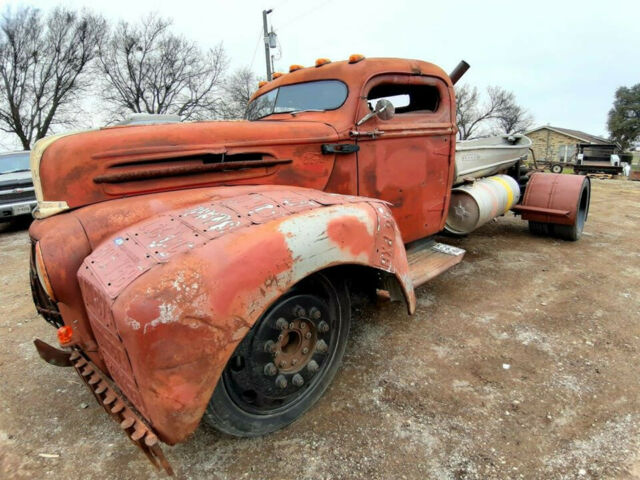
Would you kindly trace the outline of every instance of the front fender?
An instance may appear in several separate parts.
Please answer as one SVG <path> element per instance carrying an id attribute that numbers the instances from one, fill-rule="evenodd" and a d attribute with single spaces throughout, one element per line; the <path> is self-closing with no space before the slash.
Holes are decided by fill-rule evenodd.
<path id="1" fill-rule="evenodd" d="M 402 239 L 388 207 L 382 202 L 364 198 L 328 194 L 312 190 L 295 189 L 247 194 L 177 210 L 132 226 L 106 241 L 85 259 L 78 275 L 90 321 L 110 374 L 130 400 L 151 423 L 163 441 L 172 444 L 185 439 L 197 426 L 223 369 L 236 347 L 254 323 L 275 300 L 300 280 L 319 270 L 342 264 L 366 265 L 395 275 L 403 289 L 410 311 L 414 310 L 415 301 Z"/>

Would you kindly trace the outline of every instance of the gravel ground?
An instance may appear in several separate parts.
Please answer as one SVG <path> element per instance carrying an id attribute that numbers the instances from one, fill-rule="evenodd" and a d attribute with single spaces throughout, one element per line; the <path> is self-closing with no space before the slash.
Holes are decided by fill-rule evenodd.
<path id="1" fill-rule="evenodd" d="M 320 402 L 293 425 L 268 437 L 236 440 L 202 427 L 185 443 L 164 449 L 181 478 L 236 479 L 331 479 L 354 478 L 373 479 L 640 478 L 640 186 L 639 182 L 594 180 L 591 213 L 582 239 L 576 243 L 529 236 L 525 223 L 511 215 L 493 222 L 466 238 L 443 240 L 468 250 L 463 263 L 417 290 L 418 310 L 409 318 L 400 304 L 387 303 L 355 312 L 350 343 L 342 369 Z M 28 288 L 28 237 L 24 225 L 0 225 L 0 478 L 134 479 L 160 478 L 102 410 L 72 370 L 53 367 L 39 360 L 31 342 L 36 336 L 55 344 L 55 331 L 36 315 Z"/>

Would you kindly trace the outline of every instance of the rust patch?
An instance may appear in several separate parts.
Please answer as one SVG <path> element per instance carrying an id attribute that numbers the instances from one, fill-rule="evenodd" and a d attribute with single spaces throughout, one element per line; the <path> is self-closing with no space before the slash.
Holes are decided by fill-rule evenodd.
<path id="1" fill-rule="evenodd" d="M 370 251 L 373 239 L 371 234 L 368 230 L 366 225 L 356 217 L 350 216 L 339 218 L 334 218 L 329 224 L 327 231 L 329 238 L 342 249 L 346 249 L 351 255 L 358 256 L 363 253 Z"/>

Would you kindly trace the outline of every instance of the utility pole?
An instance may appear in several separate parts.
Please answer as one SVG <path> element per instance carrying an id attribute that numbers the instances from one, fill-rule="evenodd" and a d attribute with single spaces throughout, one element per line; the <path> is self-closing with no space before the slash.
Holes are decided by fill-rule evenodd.
<path id="1" fill-rule="evenodd" d="M 272 9 L 267 10 L 263 10 L 263 22 L 264 42 L 266 65 L 267 81 L 270 81 L 272 78 L 271 57 L 270 52 L 270 44 L 267 21 L 267 15 L 271 13 Z"/>

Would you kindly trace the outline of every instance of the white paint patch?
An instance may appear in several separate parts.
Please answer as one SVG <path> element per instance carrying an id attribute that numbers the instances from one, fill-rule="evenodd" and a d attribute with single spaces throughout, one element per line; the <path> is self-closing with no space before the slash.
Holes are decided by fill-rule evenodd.
<path id="1" fill-rule="evenodd" d="M 148 245 L 148 248 L 157 248 L 162 247 L 173 238 L 174 238 L 174 235 L 169 235 L 160 240 L 156 240 L 152 242 Z"/>
<path id="2" fill-rule="evenodd" d="M 159 316 L 144 326 L 144 331 L 145 335 L 149 327 L 154 328 L 159 325 L 164 324 L 173 323 L 179 321 L 181 313 L 181 309 L 175 305 L 171 304 L 164 303 L 159 306 Z"/>
<path id="3" fill-rule="evenodd" d="M 366 228 L 369 235 L 373 235 L 378 220 L 369 214 L 370 206 L 342 205 L 329 207 L 322 208 L 286 219 L 279 225 L 279 230 L 284 236 L 294 259 L 293 272 L 293 277 L 297 279 L 304 277 L 310 272 L 318 270 L 331 263 L 348 262 L 369 263 L 369 252 L 363 252 L 358 255 L 353 255 L 346 249 L 342 249 L 328 238 L 327 230 L 330 223 L 334 219 L 347 216 L 358 219 Z"/>

